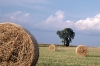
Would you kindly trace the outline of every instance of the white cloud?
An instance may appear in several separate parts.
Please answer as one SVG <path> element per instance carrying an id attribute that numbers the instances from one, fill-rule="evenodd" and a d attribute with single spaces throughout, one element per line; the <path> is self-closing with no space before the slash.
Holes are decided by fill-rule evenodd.
<path id="1" fill-rule="evenodd" d="M 40 29 L 49 30 L 58 30 L 69 27 L 72 27 L 74 23 L 72 21 L 68 20 L 64 21 L 64 12 L 60 10 L 58 10 L 55 14 L 55 16 L 51 15 L 47 18 L 44 22 L 36 24 L 36 27 Z"/>
<path id="2" fill-rule="evenodd" d="M 79 30 L 100 30 L 100 14 L 97 15 L 91 18 L 87 18 L 84 20 L 80 20 L 75 23 L 75 27 Z"/>
<path id="3" fill-rule="evenodd" d="M 77 30 L 80 31 L 90 34 L 88 33 L 96 33 L 98 30 L 100 33 L 100 14 L 97 15 L 93 17 L 89 18 L 87 18 L 83 20 L 82 19 L 77 21 L 78 22 L 74 22 L 70 20 L 66 20 L 63 18 L 65 18 L 64 14 L 66 13 L 60 10 L 59 10 L 54 14 L 56 15 L 51 15 L 45 20 L 40 22 L 36 22 L 36 20 L 34 20 L 34 15 L 28 14 L 30 13 L 26 13 L 19 11 L 17 11 L 13 13 L 7 14 L 6 15 L 4 14 L 0 15 L 0 21 L 10 21 L 21 24 L 26 24 L 27 26 L 27 24 L 32 27 L 35 28 L 41 29 L 44 30 L 49 30 L 47 31 L 52 30 L 61 30 L 65 28 L 71 28 L 76 30 L 77 32 Z"/>
<path id="4" fill-rule="evenodd" d="M 50 23 L 53 22 L 53 23 L 57 22 L 61 22 L 63 20 L 64 16 L 64 12 L 63 12 L 59 10 L 59 12 L 58 10 L 55 14 L 55 16 L 51 15 L 46 19 L 46 23 Z"/>
<path id="5" fill-rule="evenodd" d="M 3 23 L 5 21 L 9 21 L 22 24 L 28 23 L 26 24 L 30 23 L 30 21 L 34 20 L 31 18 L 29 13 L 25 13 L 20 11 L 16 11 L 16 12 L 8 14 L 1 16 L 0 15 L 1 19 L 0 19 Z"/>
<path id="6" fill-rule="evenodd" d="M 9 16 L 12 15 L 12 16 L 16 16 L 20 14 L 22 14 L 22 12 L 20 11 L 16 11 L 16 12 L 9 14 Z"/>

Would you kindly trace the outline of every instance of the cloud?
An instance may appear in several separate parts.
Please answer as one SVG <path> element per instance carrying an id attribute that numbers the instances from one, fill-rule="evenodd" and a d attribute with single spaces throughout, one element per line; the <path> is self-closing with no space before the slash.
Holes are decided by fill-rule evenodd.
<path id="1" fill-rule="evenodd" d="M 27 21 L 29 14 L 30 13 L 24 13 L 20 11 L 17 11 L 8 15 L 11 20 L 12 21 L 25 22 Z"/>
<path id="2" fill-rule="evenodd" d="M 86 18 L 85 20 L 80 20 L 75 23 L 75 27 L 79 30 L 99 30 L 100 32 L 100 14 L 99 14 L 95 16 L 90 18 Z"/>
<path id="3" fill-rule="evenodd" d="M 76 31 L 79 32 L 87 34 L 99 34 L 100 32 L 100 14 L 97 14 L 97 15 L 93 17 L 89 17 L 85 19 L 77 20 L 79 21 L 74 22 L 70 20 L 66 20 L 63 18 L 65 18 L 64 14 L 66 13 L 60 10 L 59 10 L 54 14 L 56 15 L 51 15 L 44 21 L 40 23 L 38 23 L 34 26 L 37 28 L 43 30 L 61 30 L 65 28 L 71 28 Z"/>
<path id="4" fill-rule="evenodd" d="M 25 13 L 20 11 L 15 11 L 17 12 L 6 14 L 0 15 L 1 18 L 0 19 L 1 22 L 6 22 L 7 21 L 14 22 L 20 24 L 28 24 L 33 20 L 30 15 L 29 13 Z"/>
<path id="5" fill-rule="evenodd" d="M 74 22 L 70 20 L 65 20 L 65 15 L 64 17 L 65 12 L 60 10 L 59 10 L 53 15 L 51 15 L 47 17 L 48 18 L 43 21 L 36 22 L 37 20 L 33 17 L 35 16 L 29 13 L 26 13 L 21 11 L 17 11 L 12 13 L 6 14 L 1 14 L 0 17 L 0 22 L 10 21 L 13 22 L 23 25 L 24 23 L 27 27 L 28 24 L 29 28 L 35 28 L 41 30 L 54 31 L 61 30 L 65 28 L 72 28 L 74 31 L 83 33 L 88 34 L 92 33 L 93 34 L 97 34 L 98 33 L 99 35 L 100 31 L 100 14 L 97 14 L 97 15 L 93 17 L 89 17 L 85 19 L 77 20 L 79 21 Z"/>
<path id="6" fill-rule="evenodd" d="M 60 29 L 72 27 L 74 24 L 72 21 L 68 20 L 64 21 L 64 12 L 60 10 L 58 10 L 53 17 L 53 15 L 51 15 L 44 21 L 40 23 L 36 24 L 36 27 L 43 30 L 60 30 Z"/>
<path id="7" fill-rule="evenodd" d="M 0 16 L 1 17 L 0 21 L 2 22 L 11 21 L 9 22 L 14 22 L 20 24 L 25 24 L 31 26 L 31 27 L 40 29 L 44 30 L 48 30 L 48 31 L 53 29 L 54 30 L 62 29 L 66 27 L 71 27 L 73 24 L 74 23 L 69 20 L 64 21 L 64 12 L 60 10 L 59 10 L 54 14 L 56 15 L 50 15 L 45 21 L 36 23 L 34 20 L 33 16 L 35 15 L 30 15 L 29 13 L 25 13 L 21 11 L 17 11 L 12 13 L 6 14 L 2 14 L 4 15 Z"/>
<path id="8" fill-rule="evenodd" d="M 79 20 L 75 23 L 75 27 L 77 32 L 81 32 L 82 34 L 93 35 L 95 36 L 98 35 L 96 36 L 100 35 L 100 14 L 97 14 L 97 15 L 93 17 L 89 17 L 83 20 L 84 19 Z"/>

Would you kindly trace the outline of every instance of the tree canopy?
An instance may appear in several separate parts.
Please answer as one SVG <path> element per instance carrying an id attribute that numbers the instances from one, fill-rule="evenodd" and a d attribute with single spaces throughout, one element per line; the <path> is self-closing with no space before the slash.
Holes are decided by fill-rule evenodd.
<path id="1" fill-rule="evenodd" d="M 73 41 L 71 40 L 74 39 L 75 33 L 76 32 L 72 32 L 74 31 L 70 28 L 66 28 L 60 31 L 57 31 L 56 33 L 60 38 L 61 40 L 62 38 L 62 43 L 64 43 L 64 46 L 69 46 L 69 43 Z"/>

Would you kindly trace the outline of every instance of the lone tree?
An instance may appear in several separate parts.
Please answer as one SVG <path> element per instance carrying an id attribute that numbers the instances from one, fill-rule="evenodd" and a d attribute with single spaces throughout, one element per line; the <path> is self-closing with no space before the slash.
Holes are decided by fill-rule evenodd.
<path id="1" fill-rule="evenodd" d="M 57 33 L 60 38 L 61 40 L 62 38 L 62 43 L 64 43 L 64 46 L 69 46 L 69 43 L 73 41 L 71 40 L 74 39 L 75 33 L 76 32 L 72 32 L 74 31 L 70 28 L 66 28 L 60 31 L 57 31 L 56 33 L 56 35 Z"/>

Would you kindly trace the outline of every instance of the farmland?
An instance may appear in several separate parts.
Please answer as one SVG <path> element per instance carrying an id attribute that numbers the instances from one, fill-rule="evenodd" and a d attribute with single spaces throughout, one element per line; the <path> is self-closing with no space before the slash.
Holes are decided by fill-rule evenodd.
<path id="1" fill-rule="evenodd" d="M 85 57 L 79 56 L 76 55 L 75 51 L 76 47 L 57 47 L 57 50 L 55 51 L 50 51 L 49 52 L 48 47 L 39 47 L 39 58 L 37 63 L 36 66 L 100 66 L 100 48 L 96 48 L 88 47 L 89 54 Z"/>

